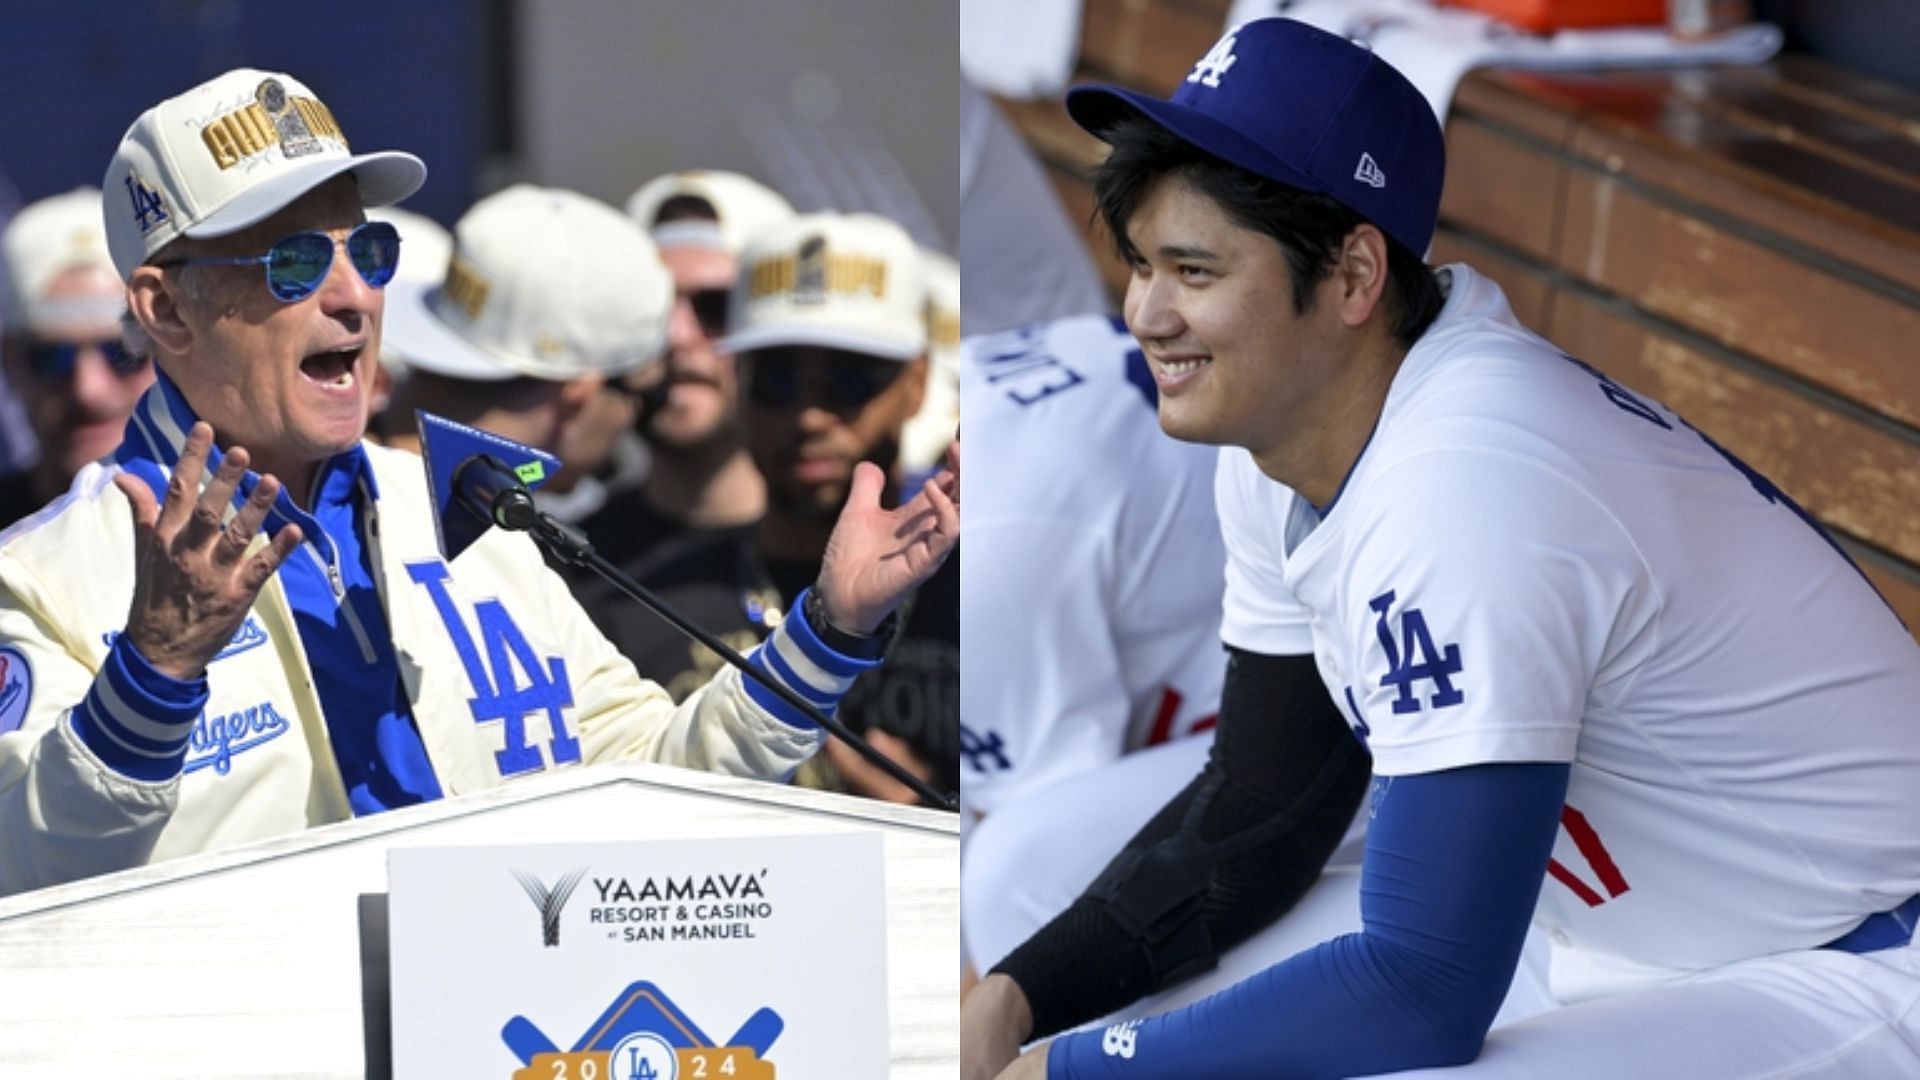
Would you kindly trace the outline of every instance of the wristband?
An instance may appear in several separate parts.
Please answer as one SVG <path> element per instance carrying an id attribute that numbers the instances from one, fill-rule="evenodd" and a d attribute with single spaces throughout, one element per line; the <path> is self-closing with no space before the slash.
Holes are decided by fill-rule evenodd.
<path id="1" fill-rule="evenodd" d="M 877 660 L 883 657 L 894 635 L 898 620 L 896 612 L 890 613 L 872 634 L 860 634 L 846 631 L 832 624 L 826 615 L 820 591 L 817 586 L 808 590 L 801 612 L 808 626 L 821 641 L 831 649 L 844 655 L 869 660 Z"/>

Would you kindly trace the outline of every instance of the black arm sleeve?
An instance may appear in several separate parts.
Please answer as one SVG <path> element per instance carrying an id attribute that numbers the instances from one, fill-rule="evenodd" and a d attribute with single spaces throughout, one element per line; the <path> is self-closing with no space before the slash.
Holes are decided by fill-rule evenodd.
<path id="1" fill-rule="evenodd" d="M 1349 825 L 1369 781 L 1370 759 L 1327 693 L 1310 656 L 1270 657 L 1231 649 L 1218 727 L 1206 768 L 1131 840 L 1082 897 L 993 968 L 1021 986 L 1034 1016 L 1033 1038 L 1044 1037 L 1124 1007 L 1140 997 L 1214 967 L 1220 953 L 1245 940 L 1286 912 L 1316 879 Z"/>

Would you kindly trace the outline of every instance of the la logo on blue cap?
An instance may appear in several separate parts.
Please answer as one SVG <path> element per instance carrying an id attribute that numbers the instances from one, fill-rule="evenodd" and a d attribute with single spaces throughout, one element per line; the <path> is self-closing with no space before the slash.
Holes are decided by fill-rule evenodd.
<path id="1" fill-rule="evenodd" d="M 1233 54 L 1238 27 L 1213 45 L 1211 49 L 1198 61 L 1185 82 L 1196 83 L 1212 88 L 1219 88 L 1221 78 L 1239 59 Z"/>

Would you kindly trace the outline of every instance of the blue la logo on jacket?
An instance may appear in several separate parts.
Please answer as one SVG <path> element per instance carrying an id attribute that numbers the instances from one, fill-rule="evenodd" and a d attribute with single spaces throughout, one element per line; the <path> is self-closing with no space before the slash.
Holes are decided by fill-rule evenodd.
<path id="1" fill-rule="evenodd" d="M 546 757 L 538 746 L 528 744 L 525 719 L 529 713 L 546 712 L 552 737 L 549 748 L 554 766 L 579 763 L 583 757 L 578 739 L 569 732 L 563 711 L 573 705 L 571 684 L 563 657 L 540 658 L 499 599 L 480 600 L 473 606 L 479 632 L 477 641 L 447 588 L 448 568 L 440 560 L 407 563 L 408 576 L 427 591 L 454 646 L 476 696 L 469 703 L 475 723 L 501 722 L 505 746 L 494 755 L 502 776 L 512 776 L 545 769 Z M 524 685 L 515 677 L 516 668 L 527 677 Z"/>

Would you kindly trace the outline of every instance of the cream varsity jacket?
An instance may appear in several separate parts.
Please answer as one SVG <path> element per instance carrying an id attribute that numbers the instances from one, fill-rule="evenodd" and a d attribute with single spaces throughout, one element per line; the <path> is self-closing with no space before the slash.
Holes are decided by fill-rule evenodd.
<path id="1" fill-rule="evenodd" d="M 111 480 L 120 467 L 109 462 L 87 466 L 67 495 L 0 536 L 0 895 L 270 837 L 351 817 L 304 649 L 278 578 L 268 583 L 234 639 L 207 669 L 211 698 L 189 732 L 159 730 L 114 696 L 101 667 L 128 614 L 135 577 L 130 505 Z M 483 789 L 524 773 L 600 761 L 654 761 L 738 775 L 782 779 L 820 747 L 819 729 L 776 717 L 788 707 L 728 667 L 678 708 L 605 640 L 526 536 L 491 530 L 449 564 L 439 554 L 422 464 L 412 454 L 367 446 L 377 486 L 375 560 L 401 677 L 427 752 L 446 796 Z M 859 672 L 814 639 L 797 618 L 754 654 L 755 664 L 829 706 Z M 179 773 L 161 782 L 137 781 L 112 765 L 116 757 L 170 741 L 187 743 Z M 112 715 L 88 745 L 69 718 L 81 701 Z M 520 693 L 545 679 L 552 692 Z"/>

